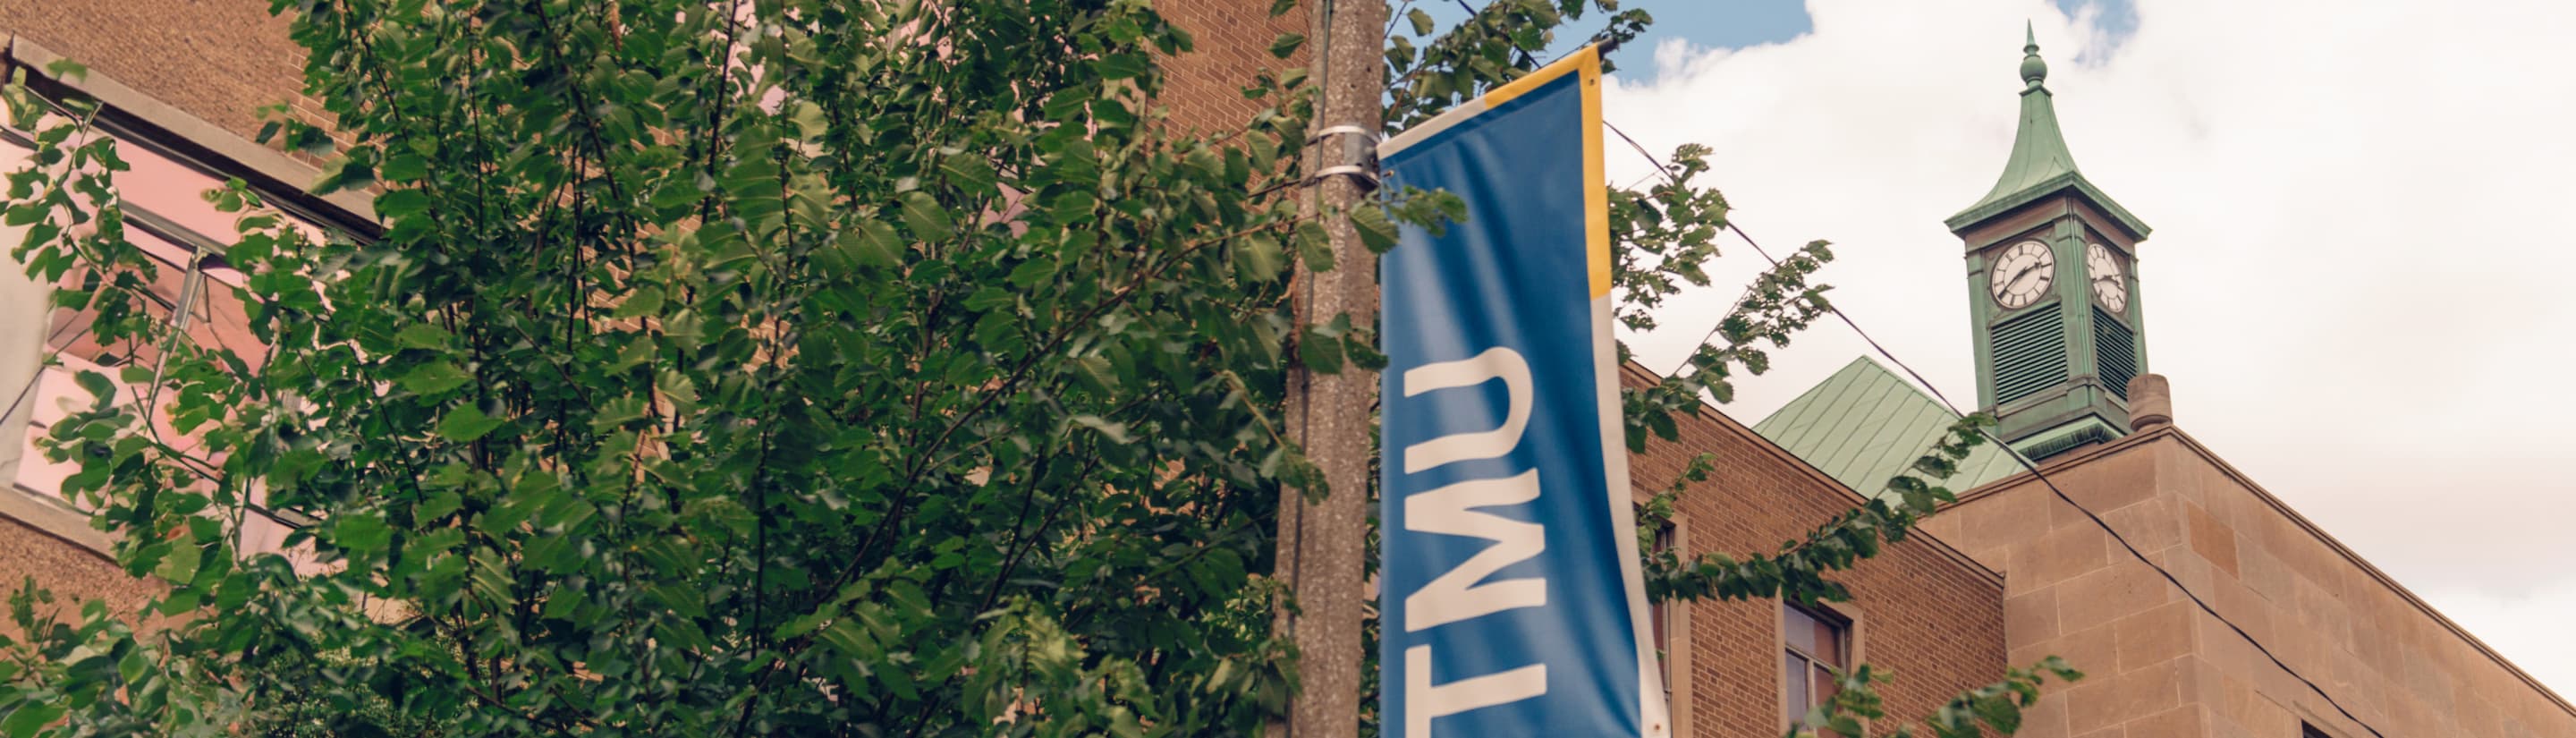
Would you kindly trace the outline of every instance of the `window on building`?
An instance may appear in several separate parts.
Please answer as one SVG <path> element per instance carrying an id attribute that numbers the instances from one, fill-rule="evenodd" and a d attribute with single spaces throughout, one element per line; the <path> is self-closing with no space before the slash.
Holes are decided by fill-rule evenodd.
<path id="1" fill-rule="evenodd" d="M 1834 673 L 1846 668 L 1850 642 L 1848 621 L 1833 615 L 1785 603 L 1783 607 L 1784 657 L 1784 720 L 1792 724 L 1801 721 L 1810 710 L 1829 701 L 1839 690 Z"/>
<path id="2" fill-rule="evenodd" d="M 2334 738 L 2332 735 L 2310 724 L 2302 722 L 2302 738 Z"/>
<path id="3" fill-rule="evenodd" d="M 366 221 L 337 202 L 304 195 L 268 173 L 217 153 L 204 142 L 152 124 L 111 105 L 95 115 L 89 137 L 114 139 L 126 169 L 115 176 L 125 236 L 150 262 L 148 269 L 119 268 L 143 279 L 150 296 L 145 312 L 178 328 L 183 339 L 201 347 L 229 349 L 252 371 L 259 370 L 267 348 L 254 335 L 249 317 L 255 306 L 239 293 L 250 277 L 222 258 L 227 245 L 240 240 L 239 213 L 223 212 L 201 194 L 242 178 L 285 223 L 312 239 L 347 238 Z M 130 382 L 118 367 L 157 368 L 161 345 L 128 341 L 103 346 L 87 330 L 98 316 L 89 310 L 53 307 L 50 292 L 77 287 L 88 274 L 78 267 L 54 284 L 27 277 L 21 264 L 0 247 L 0 494 L 21 495 L 76 514 L 87 507 L 62 495 L 62 485 L 78 464 L 47 459 L 39 443 L 74 409 L 94 401 L 74 377 L 86 370 L 109 376 L 113 403 L 137 406 L 182 454 L 196 450 L 194 440 L 176 429 L 168 407 L 173 398 L 152 391 L 151 382 Z M 290 529 L 308 523 L 300 514 L 265 509 L 265 493 L 253 488 L 250 510 L 258 514 L 243 521 L 244 550 L 278 551 Z M 0 173 L 30 166 L 34 132 L 0 125 Z M 24 227 L 0 227 L 0 243 L 15 247 L 24 236 Z M 53 100 L 70 93 L 52 81 L 30 80 Z"/>
<path id="4" fill-rule="evenodd" d="M 1674 608 L 1665 601 L 1652 601 L 1649 606 L 1649 616 L 1664 696 L 1669 706 L 1674 695 L 1675 675 L 1672 668 L 1673 636 L 1677 628 Z M 1677 537 L 1674 525 L 1669 521 L 1664 521 L 1656 529 L 1648 555 L 1650 559 L 1675 549 Z"/>

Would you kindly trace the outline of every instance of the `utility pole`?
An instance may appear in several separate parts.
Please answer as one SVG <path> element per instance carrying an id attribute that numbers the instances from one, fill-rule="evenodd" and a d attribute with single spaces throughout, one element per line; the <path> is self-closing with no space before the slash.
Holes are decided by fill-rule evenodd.
<path id="1" fill-rule="evenodd" d="M 1299 650 L 1298 676 L 1301 687 L 1284 720 L 1269 725 L 1268 738 L 1351 738 L 1356 735 L 1362 658 L 1365 540 L 1371 455 L 1370 425 L 1379 387 L 1378 373 L 1347 365 L 1337 374 L 1317 374 L 1297 365 L 1288 376 L 1286 423 L 1329 487 L 1329 496 L 1311 505 L 1295 490 L 1286 490 L 1280 503 L 1277 575 L 1296 596 L 1297 610 L 1281 609 L 1273 626 Z M 1310 0 L 1314 31 L 1309 35 L 1319 96 L 1305 161 L 1310 210 L 1346 214 L 1374 188 L 1373 149 L 1383 122 L 1383 36 L 1390 12 L 1385 0 Z M 1375 256 L 1361 246 L 1347 217 L 1324 218 L 1335 269 L 1314 273 L 1298 261 L 1294 307 L 1299 320 L 1318 325 L 1346 312 L 1355 326 L 1372 325 L 1379 306 Z"/>

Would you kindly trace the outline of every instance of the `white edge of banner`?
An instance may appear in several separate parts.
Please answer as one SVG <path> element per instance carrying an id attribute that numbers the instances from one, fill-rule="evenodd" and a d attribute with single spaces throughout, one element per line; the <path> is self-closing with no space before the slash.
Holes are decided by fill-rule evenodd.
<path id="1" fill-rule="evenodd" d="M 1439 132 L 1454 126 L 1489 109 L 1481 95 L 1455 107 L 1430 120 L 1407 129 L 1377 145 L 1377 155 L 1383 159 L 1418 143 Z"/>
<path id="2" fill-rule="evenodd" d="M 1641 558 L 1638 548 L 1628 458 L 1620 416 L 1621 408 L 1610 295 L 1592 299 L 1593 349 L 1596 378 L 1596 398 L 1604 464 L 1606 493 L 1621 570 L 1637 664 L 1640 729 L 1643 738 L 1666 738 L 1673 735 L 1669 706 L 1665 702 L 1652 641 L 1651 608 L 1643 588 Z"/>

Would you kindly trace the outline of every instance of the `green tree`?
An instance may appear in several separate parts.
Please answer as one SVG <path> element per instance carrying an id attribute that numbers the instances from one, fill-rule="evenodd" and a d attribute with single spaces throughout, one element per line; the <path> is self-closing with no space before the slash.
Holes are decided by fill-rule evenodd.
<path id="1" fill-rule="evenodd" d="M 6 97 L 15 124 L 36 132 L 35 165 L 10 177 L 6 222 L 31 228 L 17 252 L 67 306 L 96 312 L 98 341 L 166 347 L 162 368 L 122 378 L 161 386 L 185 443 L 163 437 L 133 408 L 103 402 L 52 427 L 49 453 L 83 465 L 65 488 L 119 536 L 117 561 L 167 584 L 151 629 L 93 602 L 71 611 L 29 586 L 11 602 L 18 637 L 0 643 L 0 731 L 12 735 L 400 734 L 1202 735 L 1251 733 L 1293 693 L 1293 655 L 1270 633 L 1273 514 L 1282 493 L 1326 494 L 1276 427 L 1287 372 L 1378 365 L 1372 326 L 1288 313 L 1289 261 L 1334 268 L 1319 227 L 1300 212 L 1293 163 L 1311 112 L 1303 74 L 1264 76 L 1245 91 L 1270 107 L 1225 131 L 1183 130 L 1160 104 L 1163 59 L 1193 42 L 1141 0 L 882 2 L 635 0 L 272 0 L 309 54 L 304 84 L 336 119 L 329 132 L 282 120 L 273 139 L 331 155 L 320 190 L 372 189 L 383 232 L 319 238 L 291 226 L 239 182 L 208 194 L 246 234 L 228 247 L 264 358 L 193 343 L 145 310 L 151 265 L 123 235 L 114 141 L 87 135 L 88 101 L 40 99 L 14 79 Z M 1612 13 L 1603 40 L 1630 38 L 1648 19 L 1603 0 L 1498 0 L 1438 37 L 1419 13 L 1388 48 L 1391 126 L 1410 124 L 1529 69 L 1559 25 L 1593 10 Z M 1828 574 L 1864 559 L 1948 493 L 1911 476 L 1900 501 L 1860 508 L 1772 555 L 1653 562 L 1657 596 L 1838 598 Z M 1831 255 L 1816 243 L 1764 275 L 1686 371 L 1627 398 L 1631 447 L 1673 435 L 1671 419 L 1782 344 L 1827 304 L 1808 276 Z M 1687 147 L 1668 183 L 1615 194 L 1623 321 L 1652 328 L 1646 309 L 1705 276 L 1725 210 Z M 256 500 L 316 521 L 291 538 L 325 565 L 301 574 L 280 554 L 241 551 L 235 531 Z M 1440 193 L 1406 192 L 1353 214 L 1372 247 L 1389 245 L 1396 223 L 1473 217 Z M 1933 724 L 2006 729 L 2038 678 L 2018 671 Z M 1874 710 L 1867 669 L 1856 669 L 1825 729 Z M 1976 438 L 1971 427 L 1920 467 L 1932 480 Z"/>

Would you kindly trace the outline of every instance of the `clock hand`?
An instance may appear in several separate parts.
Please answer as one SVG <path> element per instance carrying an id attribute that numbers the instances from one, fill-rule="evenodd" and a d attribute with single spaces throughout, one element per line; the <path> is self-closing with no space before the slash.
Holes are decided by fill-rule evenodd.
<path id="1" fill-rule="evenodd" d="M 2016 287 L 2028 276 L 2042 268 L 2042 265 L 2036 264 L 2025 267 L 2013 275 L 2011 279 L 2007 281 L 2007 287 Z"/>

